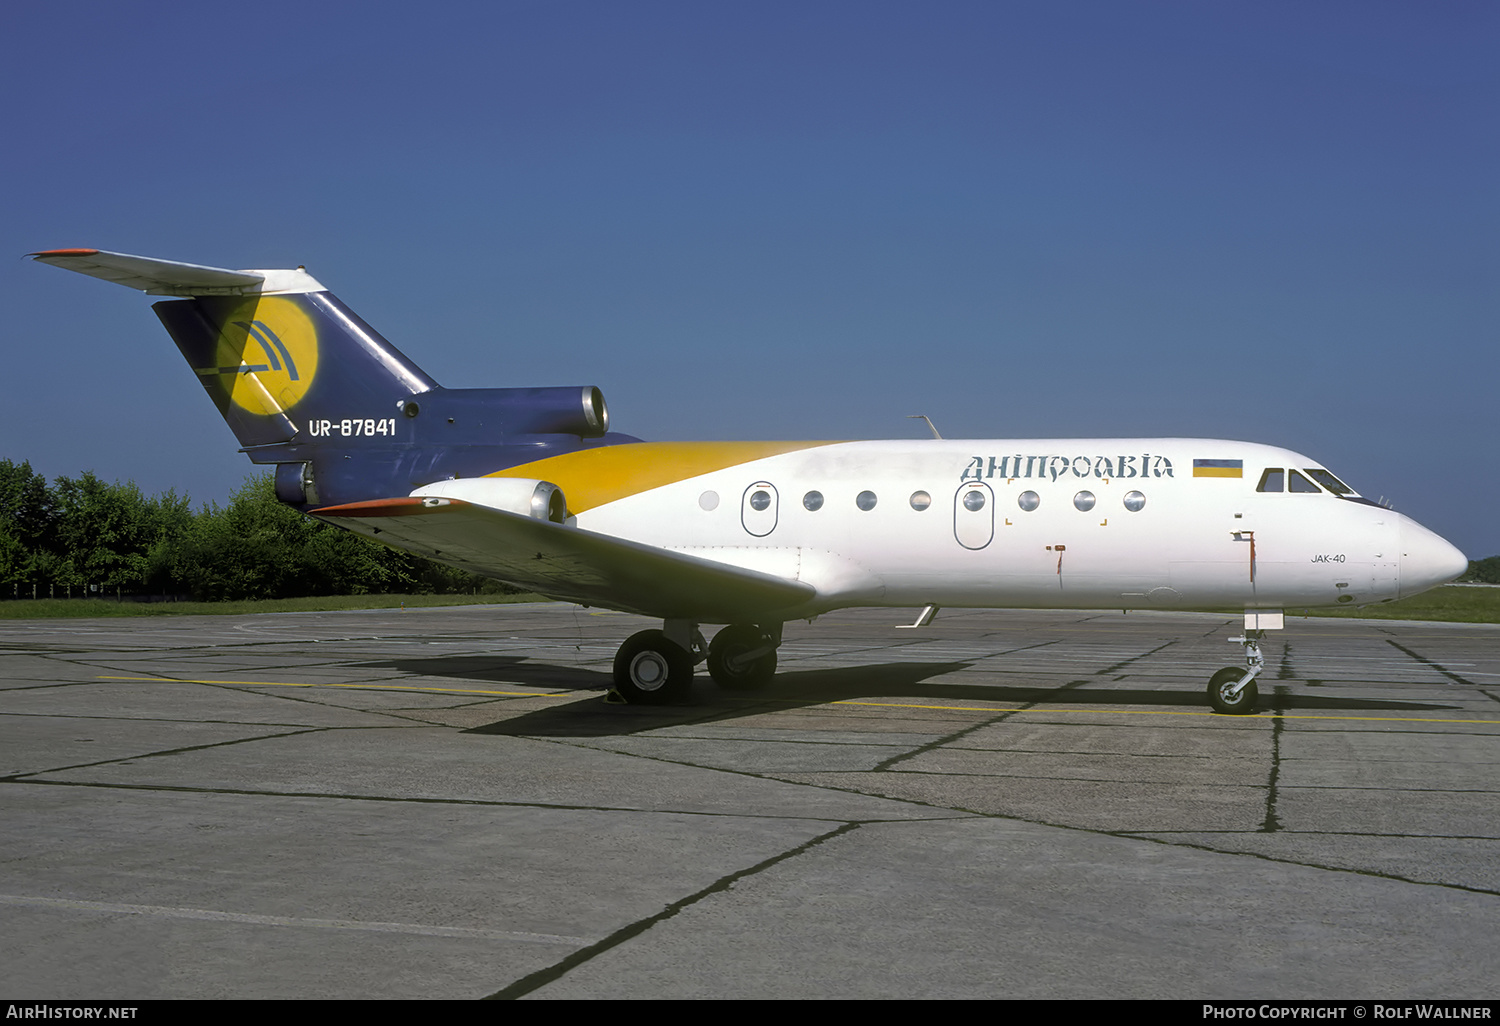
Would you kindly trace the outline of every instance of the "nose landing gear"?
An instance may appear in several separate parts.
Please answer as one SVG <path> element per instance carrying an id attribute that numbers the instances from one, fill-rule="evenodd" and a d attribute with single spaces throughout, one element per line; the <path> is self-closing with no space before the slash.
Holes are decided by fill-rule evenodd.
<path id="1" fill-rule="evenodd" d="M 1217 671 L 1210 679 L 1207 691 L 1210 702 L 1215 711 L 1224 714 L 1247 714 L 1253 712 L 1258 698 L 1258 690 L 1255 681 L 1264 668 L 1264 659 L 1258 644 L 1264 637 L 1266 631 L 1247 628 L 1243 636 L 1229 639 L 1233 643 L 1244 645 L 1246 669 L 1230 666 Z"/>

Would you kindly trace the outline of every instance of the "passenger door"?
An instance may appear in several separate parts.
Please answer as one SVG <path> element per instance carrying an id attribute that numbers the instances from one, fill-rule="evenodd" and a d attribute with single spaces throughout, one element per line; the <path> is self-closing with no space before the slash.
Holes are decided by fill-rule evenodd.
<path id="1" fill-rule="evenodd" d="M 989 485 L 979 481 L 969 481 L 960 486 L 954 497 L 954 535 L 959 544 L 968 549 L 977 550 L 987 547 L 994 537 L 994 525 L 995 496 Z"/>
<path id="2" fill-rule="evenodd" d="M 767 482 L 761 481 L 750 485 L 742 495 L 742 524 L 749 534 L 756 537 L 765 537 L 774 531 L 778 520 L 778 494 L 774 486 Z"/>

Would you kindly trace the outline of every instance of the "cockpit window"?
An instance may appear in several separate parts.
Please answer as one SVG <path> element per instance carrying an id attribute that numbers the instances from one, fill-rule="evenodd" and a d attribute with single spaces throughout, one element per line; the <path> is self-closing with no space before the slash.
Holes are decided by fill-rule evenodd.
<path id="1" fill-rule="evenodd" d="M 1355 494 L 1353 490 L 1328 471 L 1320 468 L 1306 468 L 1306 473 L 1331 493 L 1341 496 Z"/>
<path id="2" fill-rule="evenodd" d="M 1284 488 L 1284 471 L 1278 467 L 1265 470 L 1257 487 L 1257 492 L 1282 492 Z"/>
<path id="3" fill-rule="evenodd" d="M 1289 491 L 1295 493 L 1320 493 L 1320 489 L 1296 470 L 1289 470 Z"/>

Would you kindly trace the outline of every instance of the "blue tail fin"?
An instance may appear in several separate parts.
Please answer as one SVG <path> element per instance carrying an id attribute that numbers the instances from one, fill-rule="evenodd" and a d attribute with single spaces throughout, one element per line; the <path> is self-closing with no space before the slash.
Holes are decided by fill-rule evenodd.
<path id="1" fill-rule="evenodd" d="M 390 417 L 404 398 L 436 388 L 438 384 L 335 298 L 305 270 L 231 270 L 91 249 L 66 249 L 31 254 L 37 260 L 158 295 L 183 297 L 154 305 L 157 314 L 243 447 L 252 452 L 259 447 L 310 441 L 309 423 L 326 419 Z"/>
<path id="2" fill-rule="evenodd" d="M 608 432 L 608 409 L 594 386 L 551 388 L 444 389 L 300 268 L 293 270 L 230 270 L 89 249 L 31 253 L 37 260 L 173 299 L 155 304 L 155 311 L 252 462 L 276 465 L 277 496 L 301 508 L 403 495 L 435 481 L 480 475 L 578 448 L 637 440 Z"/>
<path id="3" fill-rule="evenodd" d="M 437 387 L 434 381 L 327 291 L 243 297 L 201 297 L 155 304 L 155 311 L 240 442 L 247 449 L 313 439 L 312 427 L 324 419 L 371 418 L 395 418 L 404 399 Z"/>

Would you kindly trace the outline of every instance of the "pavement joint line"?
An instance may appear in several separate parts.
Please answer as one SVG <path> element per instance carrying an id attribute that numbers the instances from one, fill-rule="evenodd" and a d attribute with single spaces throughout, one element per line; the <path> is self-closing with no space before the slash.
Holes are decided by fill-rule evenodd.
<path id="1" fill-rule="evenodd" d="M 347 801 L 382 803 L 533 809 L 551 811 L 695 817 L 738 820 L 762 820 L 804 822 L 838 822 L 840 817 L 831 815 L 707 810 L 684 807 L 650 808 L 637 805 L 610 805 L 473 798 L 450 798 L 414 795 L 390 795 L 153 784 L 134 784 L 105 781 L 34 779 L 0 778 L 0 782 L 19 785 L 94 788 L 125 791 Z M 949 821 L 966 817 L 983 817 L 987 814 L 851 789 L 762 776 L 764 780 L 875 798 L 901 805 L 912 805 L 935 810 L 938 814 L 924 817 L 866 817 L 861 823 L 898 824 L 932 821 Z M 941 814 L 960 812 L 962 817 Z"/>
<path id="2" fill-rule="evenodd" d="M 568 743 L 586 747 L 602 747 L 610 751 L 617 750 L 606 746 L 636 739 L 652 743 L 682 742 L 722 744 L 755 744 L 906 749 L 910 743 L 873 740 L 886 735 L 875 732 L 868 732 L 861 738 L 846 741 L 826 739 L 808 740 L 794 738 L 750 737 L 741 738 L 706 735 L 663 734 L 638 732 L 618 737 L 586 738 L 570 738 Z M 973 748 L 960 750 L 988 751 L 993 749 Z M 634 754 L 626 751 L 620 754 Z M 702 768 L 714 768 L 706 765 Z"/>
<path id="3" fill-rule="evenodd" d="M 555 964 L 522 977 L 490 996 L 486 1000 L 513 1000 L 524 996 L 559 979 L 570 971 L 601 954 L 646 932 L 658 923 L 674 917 L 677 913 L 713 895 L 729 890 L 740 880 L 753 876 L 821 845 L 861 826 L 863 821 L 844 822 L 836 828 L 753 865 L 726 875 L 705 888 L 671 903 L 657 913 L 629 924 L 595 943 L 574 953 Z"/>
<path id="4" fill-rule="evenodd" d="M 997 709 L 993 707 L 944 706 L 905 703 L 887 703 L 853 700 L 841 700 L 829 704 L 950 711 L 998 712 L 1015 713 L 1071 713 L 1105 715 L 1148 715 L 1214 717 L 1226 719 L 1231 718 L 1215 712 L 1156 710 L 1097 709 L 1038 707 L 1008 709 Z M 1231 717 L 1238 722 L 1255 722 L 1272 716 L 1290 719 L 1347 721 L 1456 723 L 1466 725 L 1490 725 L 1500 727 L 1500 720 L 1403 717 L 1343 716 L 1308 714 L 1292 714 L 1272 711 L 1267 713 Z"/>
<path id="5" fill-rule="evenodd" d="M 907 752 L 884 760 L 872 768 L 876 772 L 889 771 L 900 762 L 917 757 L 928 752 L 945 746 L 989 726 L 1003 722 L 1015 712 L 1019 712 L 1037 703 L 1027 703 L 1019 708 L 995 710 L 993 715 L 983 720 L 918 746 Z M 1057 690 L 1064 691 L 1086 683 L 1083 679 L 1070 682 Z"/>
<path id="6" fill-rule="evenodd" d="M 346 730 L 351 728 L 312 726 L 275 732 L 156 751 L 140 752 L 79 764 L 13 773 L 0 778 L 0 782 L 11 783 L 27 783 L 27 778 L 45 774 L 71 772 L 77 770 L 177 755 L 251 743 L 325 732 Z M 377 729 L 410 729 L 402 728 L 382 727 Z"/>
<path id="7" fill-rule="evenodd" d="M 274 790 L 249 787 L 213 787 L 152 783 L 133 784 L 107 780 L 50 780 L 44 777 L 23 778 L 0 776 L 0 783 L 21 784 L 44 787 L 101 787 L 106 790 L 155 790 L 184 795 L 244 795 L 250 798 L 311 798 L 338 801 L 366 801 L 418 805 L 477 805 L 488 808 L 543 808 L 548 811 L 599 811 L 603 813 L 641 813 L 664 816 L 705 816 L 714 819 L 770 819 L 818 822 L 837 822 L 838 817 L 787 813 L 748 813 L 744 811 L 715 811 L 698 808 L 646 808 L 641 805 L 586 805 L 579 802 L 545 801 L 503 801 L 497 798 L 440 798 L 430 795 L 363 795 L 335 790 Z M 889 798 L 843 787 L 827 787 L 832 790 L 883 799 L 905 805 L 920 805 L 942 811 L 954 811 L 946 806 L 898 798 Z M 925 822 L 921 817 L 902 816 L 884 820 L 877 816 L 860 822 L 891 823 Z M 793 783 L 776 777 L 761 777 L 779 783 Z M 62 772 L 66 769 L 41 769 L 37 772 Z M 930 816 L 929 819 L 953 819 L 953 816 Z M 814 788 L 820 784 L 804 784 Z"/>
<path id="8" fill-rule="evenodd" d="M 745 777 L 750 779 L 793 784 L 797 786 L 879 798 L 885 801 L 953 812 L 952 807 L 916 798 L 874 794 L 865 790 L 795 779 L 802 771 L 758 771 L 681 759 L 669 758 L 661 754 L 641 751 L 622 751 L 618 749 L 597 747 L 587 742 L 595 739 L 562 738 L 524 735 L 531 740 L 596 751 L 605 751 L 626 757 Z M 884 767 L 896 760 L 892 757 L 868 769 L 849 771 L 815 771 L 830 774 L 854 773 L 866 774 L 887 772 Z M 956 810 L 974 815 L 970 810 Z"/>
<path id="9" fill-rule="evenodd" d="M 158 723 L 219 726 L 303 729 L 307 727 L 307 723 L 225 719 L 197 717 L 145 716 L 127 716 L 115 714 L 91 714 L 44 712 L 21 712 L 5 710 L 0 712 L 0 717 L 63 720 L 71 722 L 102 721 L 112 723 L 128 723 L 133 724 Z M 367 727 L 336 727 L 319 729 L 371 729 Z M 380 711 L 377 715 L 392 716 L 397 715 L 390 711 Z M 450 707 L 438 707 L 445 710 Z"/>
<path id="10" fill-rule="evenodd" d="M 587 938 L 518 931 L 511 931 L 472 927 L 268 915 L 217 910 L 50 897 L 0 894 L 0 905 L 40 907 L 102 913 L 118 913 L 162 918 L 217 921 L 256 925 L 303 927 L 472 939 L 481 939 L 572 946 L 584 944 Z"/>
<path id="11" fill-rule="evenodd" d="M 1465 685 L 1474 686 L 1473 682 L 1450 670 L 1442 664 L 1434 660 L 1430 659 L 1390 638 L 1386 638 L 1386 643 L 1402 652 L 1411 658 L 1437 671 L 1457 683 Z"/>
<path id="12" fill-rule="evenodd" d="M 1288 858 L 1251 850 L 1217 847 L 1207 844 L 1154 836 L 1142 831 L 1097 831 L 1103 834 L 1217 854 L 1247 857 L 1271 863 L 1300 866 L 1327 872 L 1343 873 L 1406 884 L 1441 888 L 1496 897 L 1500 897 L 1500 890 L 1444 881 L 1422 879 L 1366 868 L 1343 866 L 1301 859 Z M 1265 836 L 1258 831 L 1249 831 L 1255 836 Z"/>
<path id="13" fill-rule="evenodd" d="M 1201 835 L 1205 833 L 1265 836 L 1260 830 L 1210 831 L 1175 832 L 1146 829 L 1111 829 L 1051 820 L 1020 814 L 978 810 L 956 805 L 943 806 L 951 811 L 966 813 L 977 818 L 1022 823 L 1073 832 L 1138 841 L 1170 847 L 1178 847 L 1216 855 L 1246 857 L 1275 864 L 1292 865 L 1327 872 L 1352 875 L 1499 897 L 1500 890 L 1444 881 L 1424 880 L 1371 869 L 1336 865 L 1242 849 L 1218 847 L 1205 843 L 1173 838 L 1167 835 L 1178 833 Z M 852 792 L 891 797 L 879 793 L 850 788 Z"/>
<path id="14" fill-rule="evenodd" d="M 1129 657 L 1095 672 L 1094 676 L 1102 676 L 1110 674 L 1122 669 L 1130 664 L 1153 655 L 1177 643 L 1175 639 L 1166 642 L 1152 649 Z"/>
<path id="15" fill-rule="evenodd" d="M 1495 841 L 1500 840 L 1500 836 L 1491 835 L 1418 833 L 1382 831 L 1352 831 L 1287 828 L 1277 832 L 1285 836 L 1384 838 L 1448 841 L 1458 840 Z M 1205 829 L 1201 830 L 1146 830 L 1133 832 L 1129 836 L 1168 838 L 1174 836 L 1253 836 L 1259 834 L 1260 830 L 1230 829 Z"/>
<path id="16" fill-rule="evenodd" d="M 848 776 L 869 775 L 878 772 L 917 777 L 1020 780 L 1025 781 L 1079 783 L 1100 783 L 1159 788 L 1163 786 L 1179 786 L 1181 782 L 1152 779 L 1121 781 L 1114 777 L 1086 776 L 1069 776 L 1024 772 L 979 772 L 975 771 L 908 769 L 897 768 L 889 771 L 876 771 L 864 769 L 831 769 L 811 771 L 823 776 L 843 775 Z M 1225 790 L 1233 788 L 1263 790 L 1267 784 L 1246 782 L 1229 784 L 1217 783 L 1190 786 L 1201 786 Z M 1353 788 L 1329 786 L 1329 790 L 1349 790 Z M 1392 788 L 1369 788 L 1369 790 L 1388 791 Z M 1480 791 L 1485 794 L 1494 793 L 1490 791 Z M 991 815 L 987 813 L 975 813 L 981 815 Z"/>

